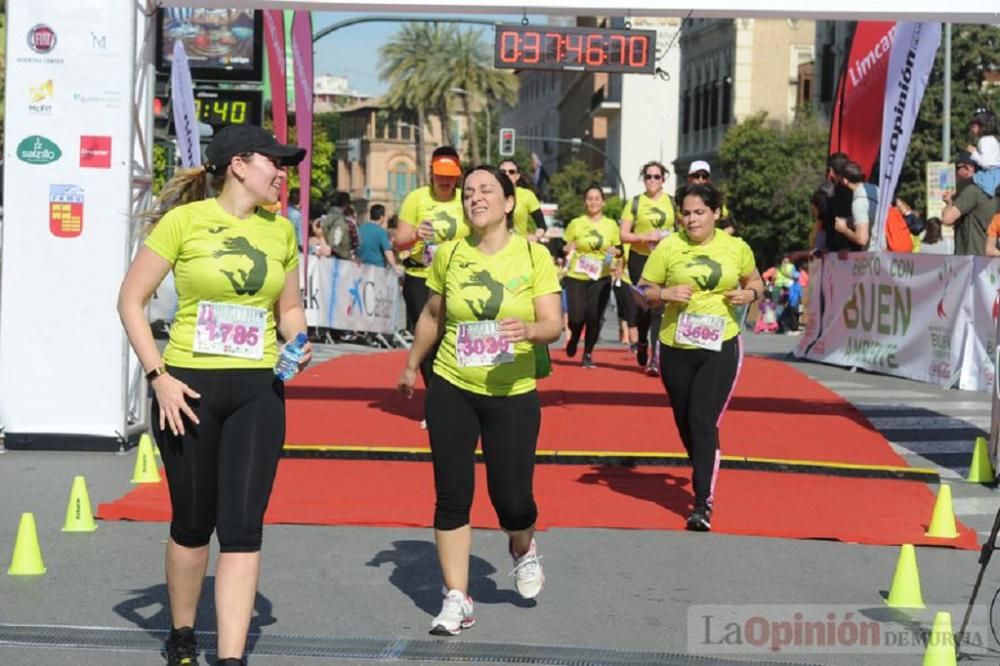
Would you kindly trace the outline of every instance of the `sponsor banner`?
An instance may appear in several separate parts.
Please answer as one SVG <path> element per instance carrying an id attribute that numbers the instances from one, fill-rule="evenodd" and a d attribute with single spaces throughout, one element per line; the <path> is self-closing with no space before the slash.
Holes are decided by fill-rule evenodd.
<path id="1" fill-rule="evenodd" d="M 896 30 L 895 22 L 858 21 L 839 86 L 831 121 L 830 153 L 844 152 L 861 165 L 866 174 L 872 173 L 877 158 L 880 135 L 882 105 L 889 59 Z"/>
<path id="2" fill-rule="evenodd" d="M 282 143 L 286 143 L 288 138 L 287 95 L 287 76 L 284 10 L 265 10 L 262 12 L 267 52 L 268 72 L 272 102 L 271 105 L 274 133 L 277 140 Z M 282 183 L 281 200 L 282 212 L 287 215 L 287 180 Z"/>
<path id="3" fill-rule="evenodd" d="M 17 159 L 27 164 L 36 165 L 45 165 L 59 160 L 62 155 L 61 148 L 51 140 L 41 135 L 31 135 L 19 142 L 16 149 Z"/>
<path id="4" fill-rule="evenodd" d="M 995 369 L 994 360 L 998 316 L 1000 311 L 1000 263 L 997 259 L 985 257 L 974 257 L 971 284 L 971 315 L 966 332 L 959 386 L 962 390 L 989 391 L 993 385 Z"/>
<path id="5" fill-rule="evenodd" d="M 307 151 L 306 157 L 298 166 L 300 186 L 299 209 L 302 213 L 302 224 L 301 237 L 304 241 L 309 238 L 309 221 L 311 182 L 314 71 L 311 14 L 307 11 L 296 11 L 293 16 L 291 38 L 293 53 L 297 132 L 296 143 Z M 307 253 L 304 257 L 304 262 L 308 265 L 312 258 Z"/>
<path id="6" fill-rule="evenodd" d="M 897 23 L 897 31 L 889 63 L 883 107 L 878 207 L 872 221 L 870 251 L 880 251 L 886 248 L 885 220 L 893 199 L 916 119 L 941 39 L 941 23 Z"/>
<path id="7" fill-rule="evenodd" d="M 183 41 L 179 40 L 174 43 L 173 56 L 171 67 L 171 99 L 177 143 L 182 167 L 189 168 L 199 166 L 201 162 L 200 135 L 199 124 L 195 106 L 194 92 L 188 60 Z"/>
<path id="8" fill-rule="evenodd" d="M 110 169 L 111 165 L 112 138 L 109 136 L 89 136 L 85 135 L 80 137 L 80 166 L 86 168 Z"/>
<path id="9" fill-rule="evenodd" d="M 316 266 L 311 290 L 315 289 L 315 298 L 320 326 L 347 331 L 362 331 L 389 334 L 397 332 L 396 318 L 400 293 L 398 277 L 393 270 L 334 258 L 319 258 L 313 257 L 309 267 Z"/>
<path id="10" fill-rule="evenodd" d="M 797 350 L 800 355 L 813 360 L 849 367 L 857 367 L 943 386 L 953 386 L 960 372 L 966 329 L 971 319 L 972 299 L 970 286 L 973 269 L 973 257 L 949 257 L 886 253 L 852 253 L 841 259 L 833 255 L 824 256 L 823 280 L 810 280 L 810 287 L 822 290 L 822 328 L 814 342 Z"/>

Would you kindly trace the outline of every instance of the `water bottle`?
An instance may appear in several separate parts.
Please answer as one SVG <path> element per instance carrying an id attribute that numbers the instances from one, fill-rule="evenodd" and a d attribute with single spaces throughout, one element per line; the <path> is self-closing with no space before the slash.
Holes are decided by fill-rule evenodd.
<path id="1" fill-rule="evenodd" d="M 280 352 L 278 360 L 274 370 L 275 375 L 284 382 L 291 380 L 299 370 L 299 362 L 301 361 L 303 353 L 303 348 L 308 339 L 305 332 L 300 332 L 293 340 L 284 345 Z"/>

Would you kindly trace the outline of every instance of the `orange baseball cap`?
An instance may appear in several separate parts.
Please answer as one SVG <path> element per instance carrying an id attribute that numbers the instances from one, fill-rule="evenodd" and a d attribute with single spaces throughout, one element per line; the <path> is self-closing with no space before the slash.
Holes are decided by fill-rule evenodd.
<path id="1" fill-rule="evenodd" d="M 462 171 L 460 163 L 457 157 L 450 155 L 440 155 L 432 159 L 432 173 L 436 175 L 460 177 L 462 175 Z"/>

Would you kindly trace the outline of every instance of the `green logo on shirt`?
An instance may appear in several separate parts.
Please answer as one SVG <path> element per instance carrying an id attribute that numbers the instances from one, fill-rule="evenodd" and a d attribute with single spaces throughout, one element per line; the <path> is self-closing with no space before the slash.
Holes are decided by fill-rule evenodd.
<path id="1" fill-rule="evenodd" d="M 656 218 L 651 222 L 652 226 L 658 229 L 662 228 L 666 222 L 666 212 L 662 210 L 657 208 L 652 207 L 648 210 L 650 214 Z"/>
<path id="2" fill-rule="evenodd" d="M 495 320 L 498 316 L 504 295 L 504 285 L 493 278 L 487 270 L 472 272 L 469 281 L 459 285 L 463 290 L 472 287 L 479 287 L 487 289 L 489 293 L 488 298 L 475 300 L 464 299 L 472 312 L 479 321 Z"/>
<path id="3" fill-rule="evenodd" d="M 234 255 L 248 258 L 253 263 L 249 272 L 238 268 L 239 280 L 232 270 L 219 269 L 229 280 L 234 290 L 237 295 L 254 295 L 263 287 L 268 270 L 267 265 L 267 255 L 255 247 L 244 237 L 226 238 L 223 243 L 226 249 L 214 251 L 213 257 L 217 258 Z"/>
<path id="4" fill-rule="evenodd" d="M 702 290 L 709 291 L 714 290 L 718 285 L 722 276 L 722 266 L 708 257 L 703 255 L 694 258 L 691 262 L 687 264 L 686 268 L 691 269 L 702 267 L 710 269 L 708 276 L 700 276 L 694 275 L 692 279 Z"/>
<path id="5" fill-rule="evenodd" d="M 435 213 L 434 221 L 439 221 L 447 223 L 448 227 L 446 233 L 442 236 L 446 240 L 453 239 L 457 233 L 458 223 L 457 219 L 456 219 L 443 210 L 439 210 Z"/>
<path id="6" fill-rule="evenodd" d="M 587 233 L 587 237 L 592 237 L 591 241 L 593 244 L 591 249 L 595 251 L 601 249 L 604 244 L 604 239 L 597 229 L 589 229 Z"/>

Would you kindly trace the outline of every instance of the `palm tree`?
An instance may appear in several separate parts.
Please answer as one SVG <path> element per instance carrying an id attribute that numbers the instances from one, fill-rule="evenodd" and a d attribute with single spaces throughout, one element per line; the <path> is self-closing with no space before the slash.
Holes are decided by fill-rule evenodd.
<path id="1" fill-rule="evenodd" d="M 512 73 L 495 69 L 492 62 L 492 54 L 489 47 L 482 39 L 482 31 L 476 30 L 454 31 L 446 49 L 442 54 L 447 58 L 447 64 L 439 68 L 439 74 L 448 80 L 446 90 L 457 88 L 467 92 L 461 96 L 463 111 L 468 121 L 468 130 L 473 163 L 480 164 L 479 137 L 469 102 L 470 97 L 483 99 L 483 104 L 499 103 L 513 104 L 517 97 L 517 80 Z"/>
<path id="2" fill-rule="evenodd" d="M 440 60 L 447 35 L 437 24 L 406 24 L 395 37 L 379 49 L 381 63 L 379 77 L 390 85 L 385 101 L 389 109 L 414 112 L 417 118 L 416 152 L 417 182 L 421 185 L 426 184 L 425 149 L 424 135 L 428 112 L 439 112 L 439 105 L 436 82 L 439 77 Z M 444 127 L 446 118 L 441 120 Z"/>

